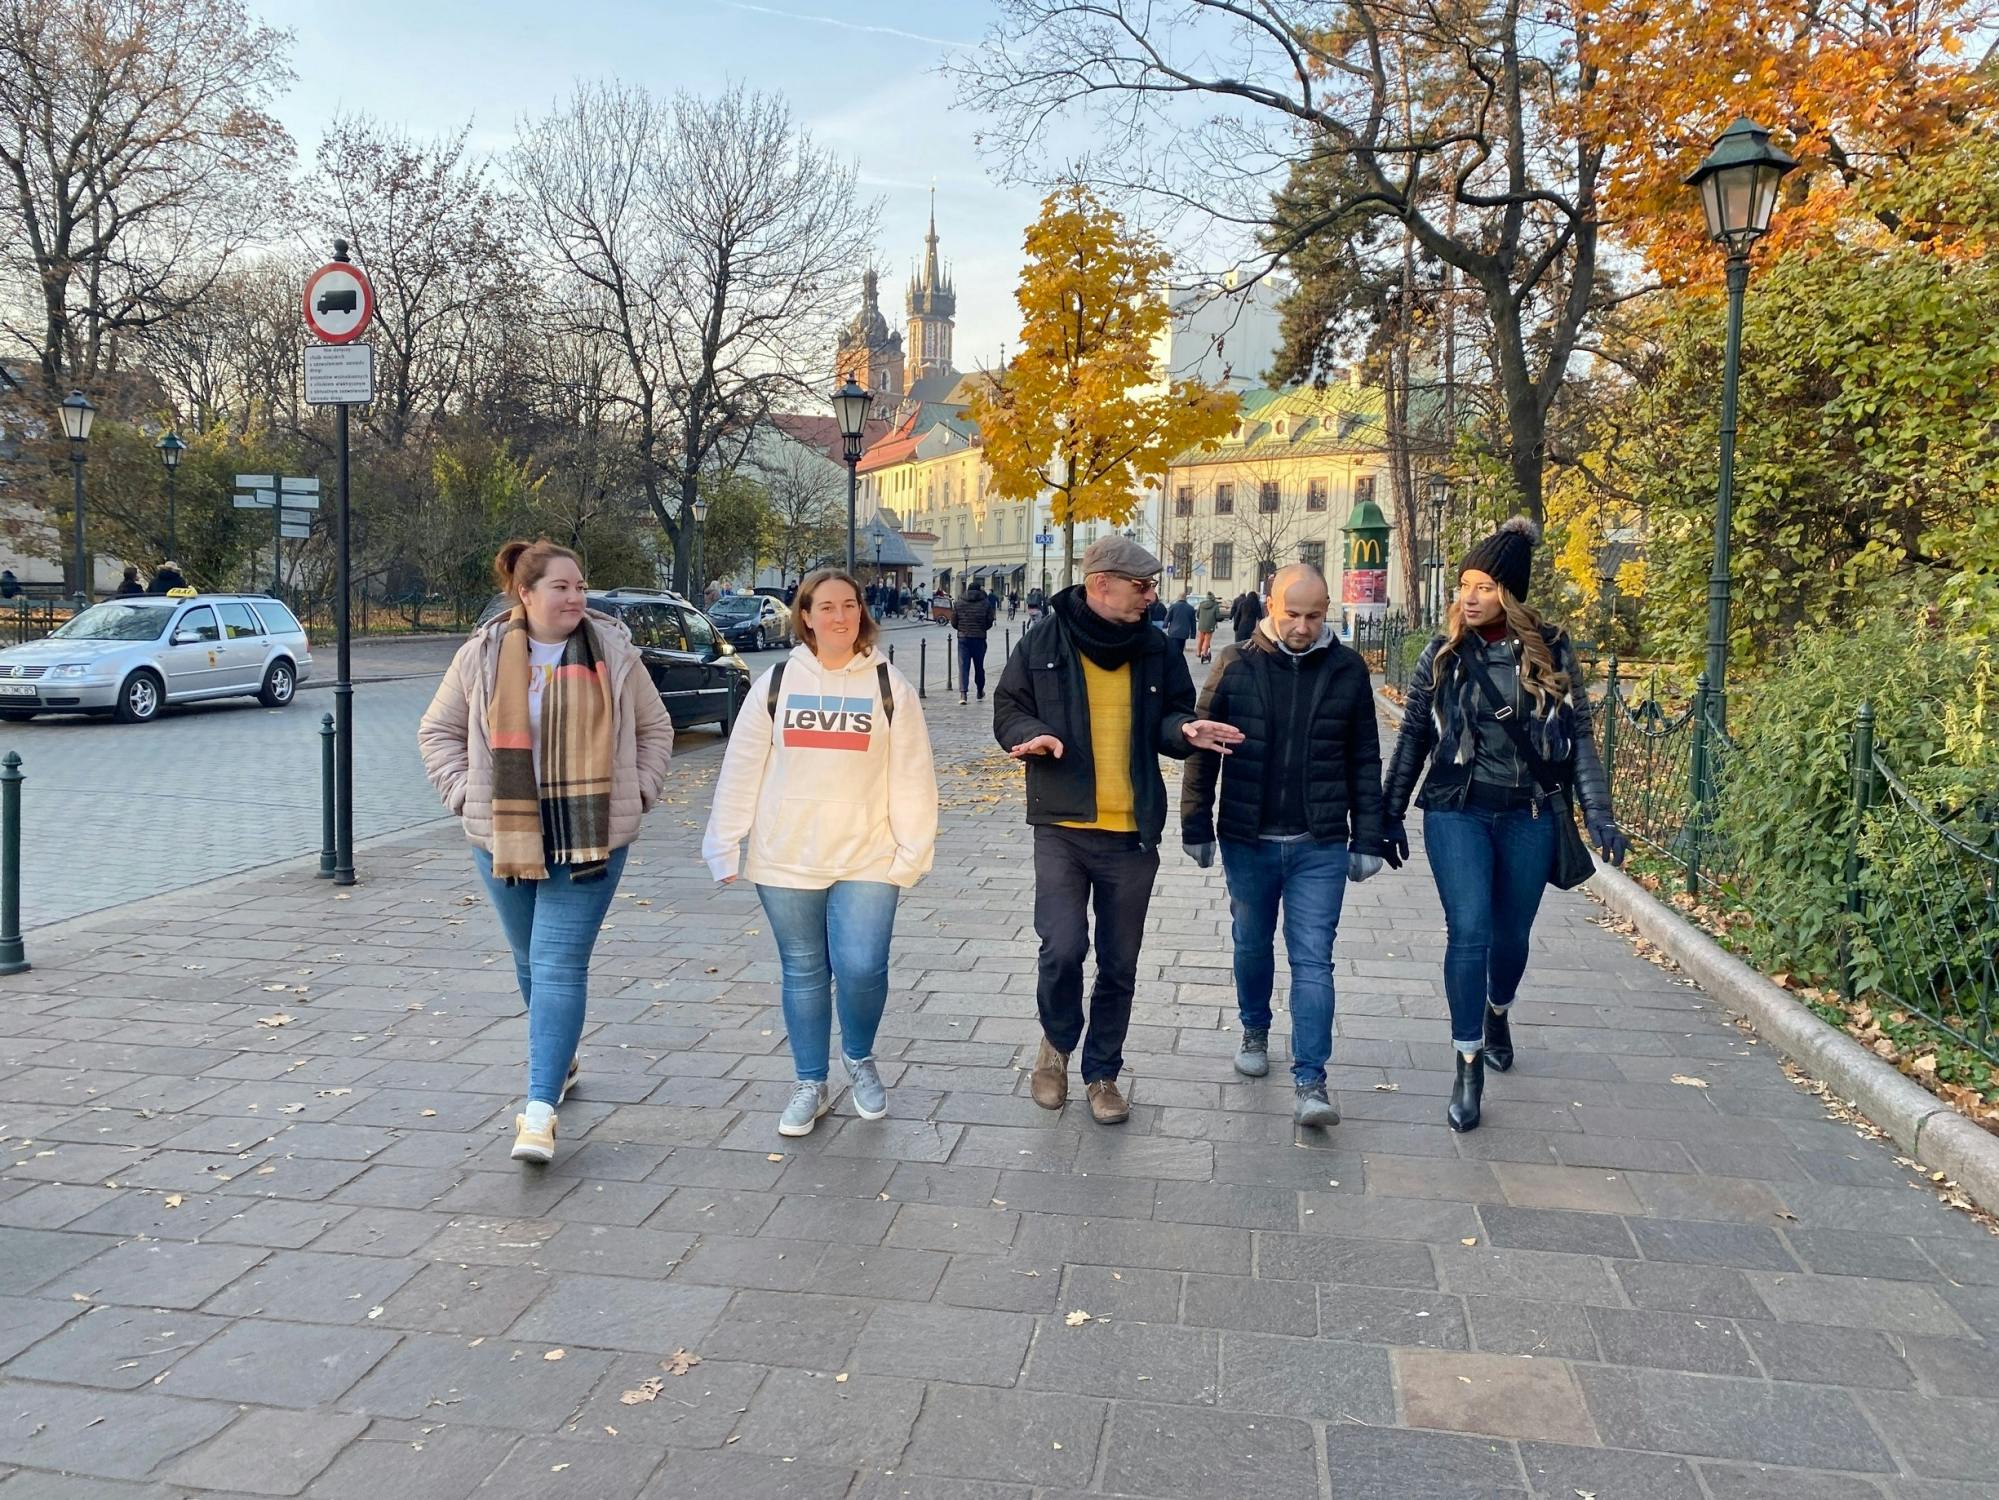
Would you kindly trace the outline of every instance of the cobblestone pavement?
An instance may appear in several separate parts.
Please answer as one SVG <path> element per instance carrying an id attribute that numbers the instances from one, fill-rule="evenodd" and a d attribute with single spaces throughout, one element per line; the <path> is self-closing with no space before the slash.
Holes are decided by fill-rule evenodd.
<path id="1" fill-rule="evenodd" d="M 1287 1079 L 1237 1080 L 1221 884 L 1169 851 L 1153 909 L 1132 1043 L 1136 1109 L 1123 1128 L 1033 1107 L 1023 1071 L 1035 1036 L 1027 842 L 1011 771 L 989 750 L 984 711 L 931 697 L 946 805 L 938 869 L 902 906 L 882 1053 L 892 1113 L 868 1124 L 841 1107 L 804 1141 L 774 1133 L 788 1074 L 769 939 L 751 891 L 715 889 L 692 857 L 716 756 L 691 755 L 635 857 L 598 955 L 582 1077 L 553 1167 L 528 1171 L 505 1158 L 524 1050 L 510 971 L 456 835 L 433 828 L 371 846 L 351 893 L 285 870 L 124 908 L 44 933 L 0 1004 L 0 1359 L 0 1500 L 264 1495 L 882 1500 L 1539 1495 L 1649 1500 L 1988 1496 L 1999 1449 L 1999 1244 L 1804 1092 L 1697 992 L 1635 955 L 1580 896 L 1550 896 L 1517 1021 L 1520 1063 L 1488 1086 L 1486 1128 L 1457 1138 L 1441 1122 L 1450 1062 L 1439 985 L 1440 913 L 1422 865 L 1351 890 L 1339 946 L 1338 1127 L 1310 1139 L 1292 1131 Z"/>

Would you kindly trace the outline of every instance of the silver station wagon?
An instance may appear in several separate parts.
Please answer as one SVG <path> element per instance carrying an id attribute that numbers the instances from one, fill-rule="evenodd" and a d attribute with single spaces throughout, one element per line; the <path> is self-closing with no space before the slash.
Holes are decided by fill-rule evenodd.
<path id="1" fill-rule="evenodd" d="M 124 724 L 154 720 L 166 704 L 251 695 L 270 708 L 288 705 L 312 668 L 310 645 L 302 625 L 285 605 L 263 595 L 177 593 L 129 596 L 95 604 L 63 625 L 48 638 L 0 650 L 0 720 L 22 722 L 43 713 L 108 713 Z"/>

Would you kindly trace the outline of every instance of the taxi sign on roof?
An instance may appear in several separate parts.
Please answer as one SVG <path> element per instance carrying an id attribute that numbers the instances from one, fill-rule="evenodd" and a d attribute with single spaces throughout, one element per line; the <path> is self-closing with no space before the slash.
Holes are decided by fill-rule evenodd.
<path id="1" fill-rule="evenodd" d="M 198 592 L 194 587 L 180 587 L 167 590 L 165 596 L 171 598 L 189 598 L 197 596 Z"/>

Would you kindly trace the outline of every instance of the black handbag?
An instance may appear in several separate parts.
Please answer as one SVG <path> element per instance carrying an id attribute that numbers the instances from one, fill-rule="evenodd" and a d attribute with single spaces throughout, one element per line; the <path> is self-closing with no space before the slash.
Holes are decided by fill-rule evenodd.
<path id="1" fill-rule="evenodd" d="M 1460 660 L 1493 709 L 1501 725 L 1512 740 L 1551 805 L 1550 815 L 1556 818 L 1556 833 L 1550 883 L 1561 889 L 1572 889 L 1585 883 L 1595 872 L 1595 864 L 1578 827 L 1571 785 L 1562 781 L 1533 745 L 1513 705 L 1504 701 L 1484 668 L 1476 658 L 1461 649 Z"/>

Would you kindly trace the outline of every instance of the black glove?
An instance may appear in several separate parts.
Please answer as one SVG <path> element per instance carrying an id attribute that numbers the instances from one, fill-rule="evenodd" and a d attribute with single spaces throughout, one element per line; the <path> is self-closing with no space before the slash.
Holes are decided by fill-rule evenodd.
<path id="1" fill-rule="evenodd" d="M 1380 855 L 1392 869 L 1400 869 L 1411 853 L 1404 820 L 1400 817 L 1384 817 L 1383 832 L 1380 842 Z"/>
<path id="2" fill-rule="evenodd" d="M 1612 817 L 1588 819 L 1587 825 L 1591 840 L 1596 844 L 1604 859 L 1614 866 L 1622 866 L 1629 851 L 1629 842 Z"/>

